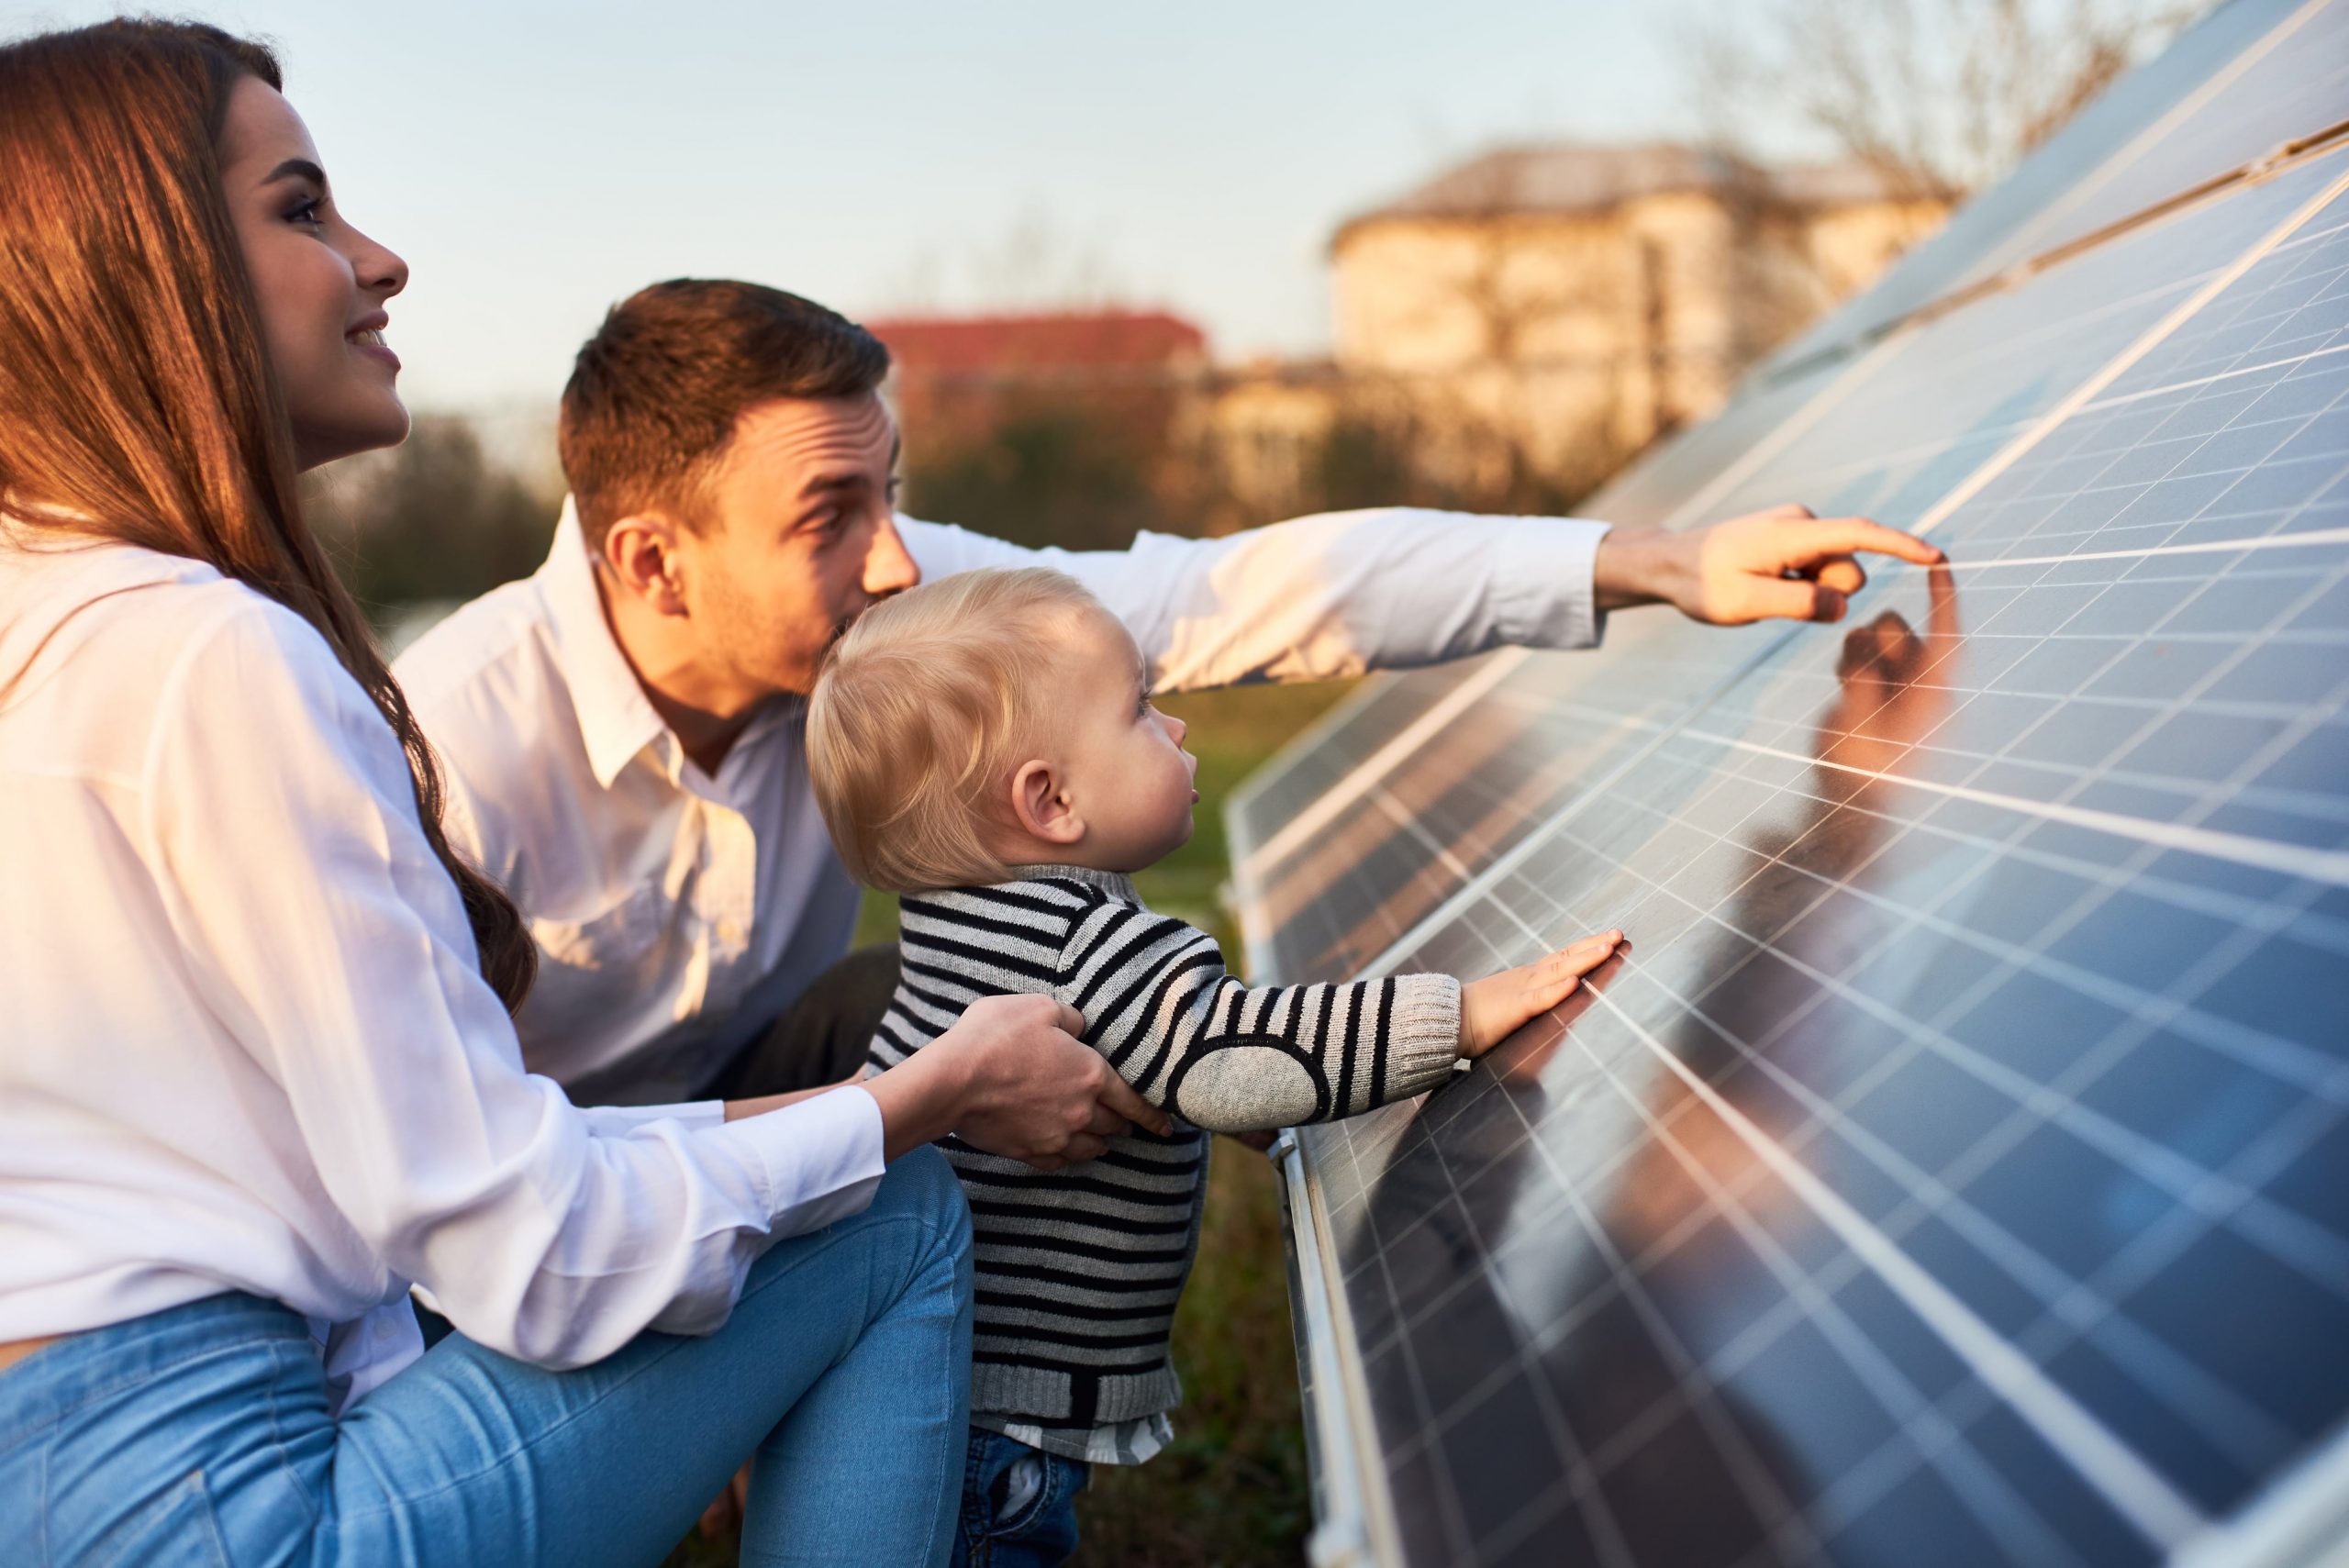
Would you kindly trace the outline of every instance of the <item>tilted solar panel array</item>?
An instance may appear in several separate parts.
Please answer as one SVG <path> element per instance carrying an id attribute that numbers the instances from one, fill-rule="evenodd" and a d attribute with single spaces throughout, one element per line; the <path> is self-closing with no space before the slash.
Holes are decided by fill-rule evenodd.
<path id="1" fill-rule="evenodd" d="M 1252 962 L 1268 978 L 1497 969 L 1587 930 L 1623 926 L 1633 947 L 1565 1008 L 1432 1096 L 1299 1135 L 1300 1293 L 1330 1307 L 1308 1362 L 1316 1398 L 1348 1415 L 1318 1434 L 1362 1451 L 1370 1544 L 1408 1562 L 1665 1564 L 2300 1562 L 2349 1532 L 2349 149 L 2336 137 L 1989 288 L 1984 280 L 2349 117 L 2349 5 L 2235 3 L 2112 95 L 1856 306 L 1786 354 L 1718 418 L 1649 459 L 1588 508 L 1629 526 L 1689 527 L 1786 499 L 1925 530 L 1952 552 L 1949 570 L 1879 569 L 1843 626 L 1702 629 L 1658 610 L 1617 619 L 1600 653 L 1495 656 L 1377 683 L 1271 767 L 1232 811 Z"/>

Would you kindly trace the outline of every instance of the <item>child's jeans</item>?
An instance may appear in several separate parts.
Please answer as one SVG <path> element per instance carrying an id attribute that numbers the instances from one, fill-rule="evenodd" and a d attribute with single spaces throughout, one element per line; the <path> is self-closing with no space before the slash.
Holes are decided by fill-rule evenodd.
<path id="1" fill-rule="evenodd" d="M 1091 1473 L 1088 1463 L 1044 1452 L 988 1429 L 972 1426 L 952 1561 L 953 1568 L 1055 1568 L 1074 1553 L 1078 1539 L 1074 1503 Z"/>

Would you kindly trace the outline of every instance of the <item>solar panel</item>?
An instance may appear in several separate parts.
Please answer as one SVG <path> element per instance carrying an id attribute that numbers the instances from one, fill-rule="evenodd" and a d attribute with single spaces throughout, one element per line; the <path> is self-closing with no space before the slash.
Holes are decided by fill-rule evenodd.
<path id="1" fill-rule="evenodd" d="M 1950 571 L 1881 570 L 1843 626 L 1706 630 L 1653 613 L 1621 622 L 1600 654 L 1498 657 L 1375 689 L 1234 812 L 1241 889 L 1256 960 L 1269 976 L 1495 970 L 1585 930 L 1622 925 L 1633 948 L 1556 1017 L 1431 1096 L 1300 1134 L 1289 1160 L 1324 1501 L 1356 1491 L 1373 1554 L 1416 1563 L 2065 1563 L 2313 1561 L 2349 1532 L 2349 155 L 2309 155 L 1905 328 L 1761 384 L 1592 509 L 1679 527 L 1789 496 L 1927 529 L 1953 552 Z M 2250 105 L 2340 117 L 2349 7 L 2234 6 L 2163 61 L 2155 110 L 2067 212 L 2089 227 L 2144 159 L 2199 182 Z M 2060 144 L 2022 173 L 2060 204 Z"/>

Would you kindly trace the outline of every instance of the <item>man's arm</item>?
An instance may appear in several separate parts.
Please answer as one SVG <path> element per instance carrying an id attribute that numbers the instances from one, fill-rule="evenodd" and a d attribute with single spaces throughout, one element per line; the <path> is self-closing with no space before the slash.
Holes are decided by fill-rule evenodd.
<path id="1" fill-rule="evenodd" d="M 1190 539 L 1144 533 L 1128 551 L 1033 550 L 953 527 L 900 518 L 900 531 L 926 579 L 985 566 L 1051 565 L 1077 577 L 1128 625 L 1152 662 L 1157 690 L 1175 691 L 1268 681 L 1306 681 L 1431 663 L 1508 645 L 1575 649 L 1598 642 L 1609 610 L 1667 602 L 1698 621 L 1727 625 L 1768 618 L 1836 620 L 1865 578 L 1855 556 L 1875 551 L 1929 565 L 1942 558 L 1936 547 L 1862 518 L 1819 519 L 1800 506 L 1785 506 L 1690 533 L 1613 531 L 1603 522 L 1389 508 L 1319 515 L 1213 539 Z"/>
<path id="2" fill-rule="evenodd" d="M 1216 539 L 1193 539 L 1145 533 L 1124 551 L 1033 550 L 949 526 L 902 519 L 900 532 L 927 580 L 980 567 L 1046 565 L 1074 575 L 1127 624 L 1152 665 L 1156 689 L 1165 692 L 1265 682 L 1310 681 L 1432 663 L 1511 644 L 1562 648 L 1591 646 L 1599 637 L 1592 566 L 1607 525 L 1572 519 L 1494 517 L 1403 507 L 1319 515 Z"/>

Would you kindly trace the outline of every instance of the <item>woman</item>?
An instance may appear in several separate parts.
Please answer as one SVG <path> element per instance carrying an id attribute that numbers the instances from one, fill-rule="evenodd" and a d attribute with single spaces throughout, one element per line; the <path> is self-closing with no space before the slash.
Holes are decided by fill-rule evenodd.
<path id="1" fill-rule="evenodd" d="M 446 849 L 430 751 L 300 516 L 295 472 L 405 435 L 385 327 L 406 265 L 345 222 L 269 53 L 203 26 L 118 22 L 0 47 L 0 990 L 10 1016 L 0 1052 L 0 1558 L 13 1563 L 651 1562 L 754 1449 L 746 1561 L 942 1561 L 963 1445 L 969 1315 L 966 1217 L 929 1142 L 949 1130 L 1043 1164 L 1088 1157 L 1144 1106 L 1061 1028 L 1075 1016 L 1024 998 L 965 1017 L 952 1053 L 798 1101 L 583 1112 L 520 1067 L 507 1013 L 529 984 L 531 947 L 510 904 Z M 406 1291 L 426 1284 L 461 1332 L 423 1354 Z"/>

